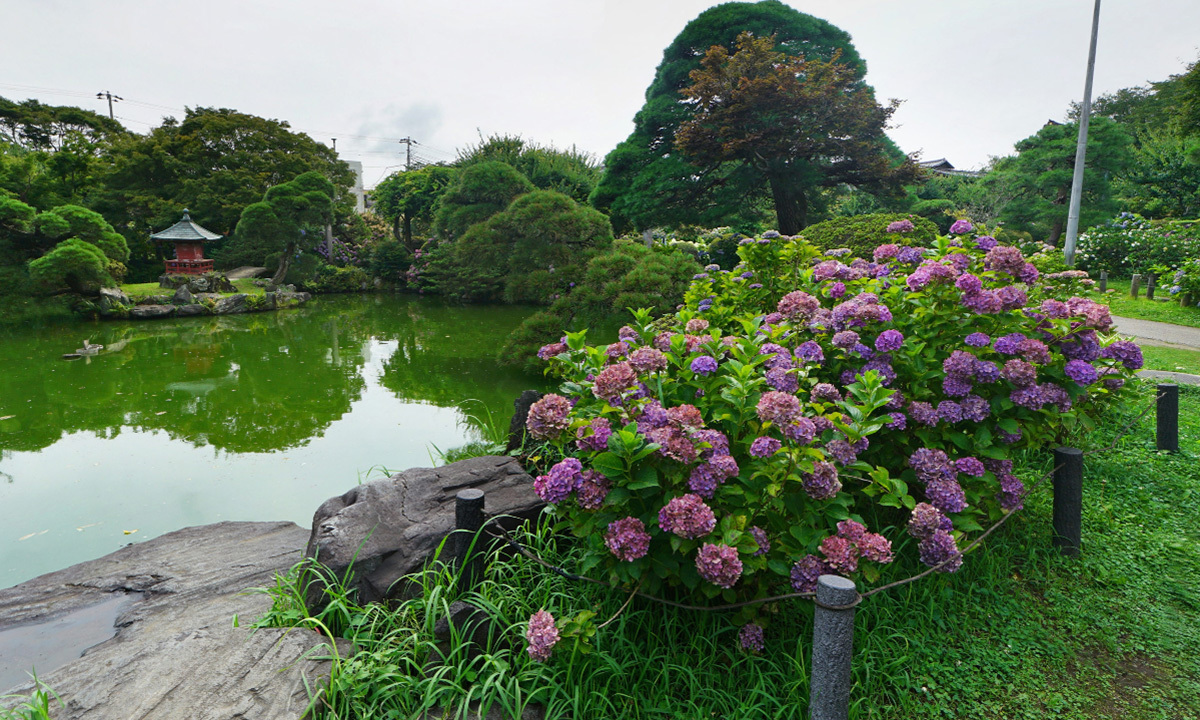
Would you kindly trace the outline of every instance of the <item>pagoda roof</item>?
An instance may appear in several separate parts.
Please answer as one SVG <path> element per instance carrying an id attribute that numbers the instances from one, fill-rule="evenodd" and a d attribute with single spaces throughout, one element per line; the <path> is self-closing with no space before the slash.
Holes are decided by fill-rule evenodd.
<path id="1" fill-rule="evenodd" d="M 152 240 L 165 241 L 209 241 L 219 239 L 223 236 L 207 230 L 191 220 L 188 210 L 185 209 L 181 220 L 167 229 L 149 236 Z"/>

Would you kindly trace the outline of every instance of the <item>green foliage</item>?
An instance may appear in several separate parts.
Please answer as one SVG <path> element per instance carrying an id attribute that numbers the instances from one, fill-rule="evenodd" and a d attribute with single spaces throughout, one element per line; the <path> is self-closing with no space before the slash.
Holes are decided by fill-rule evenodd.
<path id="1" fill-rule="evenodd" d="M 461 150 L 455 164 L 458 168 L 465 168 L 478 163 L 492 161 L 505 162 L 520 171 L 538 189 L 553 190 L 569 196 L 581 203 L 585 202 L 601 177 L 598 165 L 592 156 L 573 147 L 569 150 L 559 150 L 553 147 L 544 147 L 517 136 L 503 135 L 492 135 L 474 146 Z"/>
<path id="2" fill-rule="evenodd" d="M 1018 448 L 1045 448 L 1072 432 L 1093 428 L 1096 416 L 1117 399 L 1120 383 L 1099 383 L 1099 376 L 1125 381 L 1142 365 L 1136 346 L 1118 346 L 1119 355 L 1102 352 L 1110 326 L 1107 308 L 1077 297 L 1044 315 L 1024 312 L 1044 299 L 1066 300 L 1059 287 L 992 267 L 1004 254 L 983 261 L 994 239 L 976 245 L 970 236 L 940 237 L 926 260 L 886 259 L 889 272 L 880 277 L 861 261 L 828 260 L 811 243 L 772 234 L 740 247 L 753 283 L 739 272 L 699 274 L 687 293 L 683 310 L 653 325 L 644 310 L 620 333 L 630 355 L 585 343 L 585 333 L 568 333 L 566 342 L 542 349 L 571 407 L 562 424 L 550 419 L 552 397 L 530 411 L 544 422 L 530 433 L 557 449 L 547 457 L 573 456 L 608 480 L 595 503 L 547 490 L 570 464 L 564 460 L 538 488 L 585 547 L 584 567 L 656 595 L 672 587 L 698 601 L 730 602 L 786 592 L 796 563 L 838 563 L 837 539 L 849 537 L 839 523 L 851 518 L 871 529 L 893 528 L 890 548 L 906 542 L 901 526 L 921 499 L 936 506 L 953 522 L 955 540 L 961 544 L 1020 504 L 1024 489 L 1001 463 Z M 688 491 L 704 497 L 714 519 L 694 535 L 662 527 L 660 510 Z M 612 547 L 613 523 L 631 518 L 645 526 L 649 551 L 623 559 Z M 705 576 L 698 554 L 709 545 L 725 546 L 736 584 Z M 1011 349 L 997 339 L 1015 333 L 1042 338 L 1017 361 L 1028 380 L 1015 377 Z M 873 584 L 881 575 L 877 565 L 840 566 L 839 573 Z M 612 435 L 596 445 L 575 442 L 602 424 Z M 946 498 L 933 484 L 938 476 L 952 482 L 957 501 Z M 945 475 L 922 466 L 939 452 Z M 970 474 L 951 465 L 955 457 L 979 468 Z M 749 532 L 753 526 L 766 532 L 769 551 Z M 979 285 L 969 294 L 955 284 L 959 276 Z M 767 437 L 775 444 L 769 451 L 756 449 Z M 981 342 L 964 340 L 975 332 L 988 336 Z"/>
<path id="3" fill-rule="evenodd" d="M 878 245 L 890 243 L 927 247 L 932 245 L 938 233 L 938 228 L 931 220 L 911 214 L 895 213 L 880 213 L 830 219 L 804 229 L 800 234 L 804 239 L 822 251 L 840 248 L 850 248 L 853 256 L 870 258 Z M 890 223 L 907 220 L 914 225 L 914 229 L 906 232 L 887 232 Z"/>
<path id="4" fill-rule="evenodd" d="M 76 293 L 87 294 L 96 293 L 105 283 L 114 282 L 107 272 L 108 259 L 99 247 L 78 238 L 70 238 L 59 243 L 51 251 L 29 263 L 30 276 L 46 290 L 51 291 L 65 287 Z"/>
<path id="5" fill-rule="evenodd" d="M 578 277 L 583 263 L 590 252 L 608 247 L 612 241 L 611 226 L 602 214 L 554 191 L 536 190 L 517 197 L 504 211 L 468 228 L 462 236 L 452 242 L 452 257 L 445 258 L 454 268 L 427 285 L 431 291 L 464 301 L 504 301 L 510 303 L 546 303 L 566 290 Z"/>
<path id="6" fill-rule="evenodd" d="M 690 72 L 700 68 L 701 60 L 714 44 L 732 50 L 739 33 L 748 32 L 759 38 L 774 37 L 776 48 L 787 55 L 829 61 L 836 55 L 860 80 L 866 68 L 845 32 L 824 21 L 799 12 L 777 0 L 753 3 L 729 2 L 710 8 L 691 21 L 665 50 L 654 79 L 646 93 L 646 102 L 634 117 L 634 131 L 604 160 L 605 174 L 590 199 L 595 207 L 608 212 L 619 231 L 686 224 L 710 226 L 738 226 L 747 221 L 762 221 L 771 206 L 763 173 L 741 162 L 695 164 L 671 149 L 679 126 L 693 117 L 693 106 L 680 102 L 681 92 L 691 84 Z"/>
<path id="7" fill-rule="evenodd" d="M 33 98 L 16 103 L 0 96 L 0 140 L 28 150 L 53 151 L 61 149 L 76 136 L 91 142 L 101 142 L 130 134 L 120 123 L 94 112 L 75 107 L 45 105 Z"/>
<path id="8" fill-rule="evenodd" d="M 322 263 L 317 265 L 311 276 L 303 280 L 304 288 L 314 293 L 338 293 L 361 292 L 371 287 L 371 281 L 366 271 L 358 267 L 338 267 Z"/>
<path id="9" fill-rule="evenodd" d="M 472 165 L 460 173 L 454 183 L 441 196 L 434 218 L 434 231 L 442 239 L 452 239 L 460 237 L 474 224 L 482 222 L 505 209 L 513 199 L 534 189 L 529 180 L 512 166 L 498 161 L 487 161 Z"/>
<path id="10" fill-rule="evenodd" d="M 706 52 L 701 68 L 690 72 L 691 83 L 682 93 L 693 115 L 677 127 L 673 147 L 705 170 L 732 162 L 748 166 L 761 175 L 769 186 L 780 232 L 794 234 L 809 223 L 809 206 L 818 188 L 846 186 L 896 194 L 903 184 L 917 180 L 917 167 L 888 142 L 884 131 L 897 103 L 879 106 L 870 87 L 863 84 L 858 66 L 841 62 L 838 53 L 828 61 L 813 57 L 794 57 L 775 49 L 775 39 L 744 32 L 737 37 L 736 54 L 717 44 Z"/>
<path id="11" fill-rule="evenodd" d="M 372 192 L 375 203 L 374 210 L 379 216 L 394 224 L 396 237 L 411 249 L 415 249 L 413 238 L 414 228 L 419 232 L 427 234 L 440 198 L 454 181 L 458 173 L 458 169 L 437 165 L 430 165 L 419 169 L 394 173 L 379 183 Z"/>
<path id="12" fill-rule="evenodd" d="M 190 108 L 181 121 L 170 117 L 147 135 L 132 135 L 116 140 L 108 154 L 109 162 L 100 180 L 105 190 L 92 206 L 120 228 L 139 257 L 153 254 L 145 240 L 151 233 L 176 222 L 185 207 L 211 231 L 225 235 L 232 234 L 244 208 L 262 199 L 267 190 L 308 172 L 318 172 L 332 182 L 339 214 L 350 212 L 353 174 L 331 149 L 290 128 L 287 122 L 266 119 L 228 109 Z"/>
<path id="13" fill-rule="evenodd" d="M 1110 275 L 1127 277 L 1135 273 L 1149 272 L 1154 265 L 1161 265 L 1174 270 L 1192 258 L 1200 257 L 1200 223 L 1152 223 L 1133 213 L 1122 213 L 1104 225 L 1096 226 L 1081 234 L 1078 240 L 1075 262 L 1078 268 L 1092 272 L 1107 271 Z"/>
<path id="14" fill-rule="evenodd" d="M 539 366 L 536 356 L 538 348 L 559 340 L 565 330 L 613 326 L 632 307 L 648 308 L 656 316 L 670 312 L 680 303 L 691 279 L 701 268 L 690 255 L 668 248 L 649 249 L 639 243 L 622 240 L 615 243 L 611 250 L 597 255 L 589 261 L 581 281 L 554 302 L 550 309 L 530 316 L 506 339 L 500 353 L 501 363 L 533 369 Z"/>
<path id="15" fill-rule="evenodd" d="M 115 232 L 111 225 L 99 214 L 91 210 L 73 205 L 62 205 L 38 216 L 37 222 L 39 231 L 43 234 L 57 239 L 66 236 L 78 238 L 99 247 L 109 259 L 122 263 L 128 260 L 130 255 L 128 247 L 123 236 Z"/>
<path id="16" fill-rule="evenodd" d="M 332 221 L 334 185 L 320 173 L 311 171 L 268 189 L 261 202 L 251 204 L 243 210 L 234 239 L 220 255 L 220 262 L 225 265 L 265 263 L 267 256 L 278 254 L 278 265 L 273 281 L 279 283 L 287 277 L 290 265 L 299 252 L 314 250 L 324 239 L 322 225 Z"/>
<path id="17" fill-rule="evenodd" d="M 1000 160 L 980 182 L 982 188 L 1008 198 L 1000 213 L 1001 220 L 1009 227 L 1030 232 L 1052 245 L 1057 245 L 1066 226 L 1078 132 L 1078 124 L 1046 124 L 1037 134 L 1016 143 L 1018 155 Z M 1112 189 L 1113 177 L 1123 172 L 1130 162 L 1130 135 L 1119 125 L 1103 116 L 1090 121 L 1080 221 L 1082 227 L 1095 225 L 1118 210 Z"/>
<path id="18" fill-rule="evenodd" d="M 386 282 L 397 284 L 403 281 L 406 272 L 412 263 L 412 254 L 400 240 L 389 238 L 378 242 L 370 247 L 366 268 L 371 275 L 382 279 Z"/>

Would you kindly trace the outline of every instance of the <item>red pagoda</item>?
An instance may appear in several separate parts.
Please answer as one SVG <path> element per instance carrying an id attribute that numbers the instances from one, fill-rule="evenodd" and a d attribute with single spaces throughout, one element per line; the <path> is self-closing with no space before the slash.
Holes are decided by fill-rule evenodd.
<path id="1" fill-rule="evenodd" d="M 151 240 L 174 243 L 174 259 L 164 260 L 166 274 L 200 275 L 213 270 L 213 260 L 204 258 L 203 243 L 221 238 L 218 234 L 210 232 L 192 221 L 186 208 L 180 221 L 164 231 L 150 235 Z"/>

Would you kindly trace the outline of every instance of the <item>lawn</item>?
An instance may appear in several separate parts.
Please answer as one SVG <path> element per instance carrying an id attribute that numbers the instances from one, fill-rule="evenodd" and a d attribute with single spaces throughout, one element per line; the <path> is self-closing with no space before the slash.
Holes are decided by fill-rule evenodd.
<path id="1" fill-rule="evenodd" d="M 1200 535 L 1195 519 L 1200 513 L 1200 388 L 1181 387 L 1180 455 L 1168 456 L 1154 450 L 1154 416 L 1140 414 L 1153 403 L 1153 385 L 1139 382 L 1123 408 L 1112 410 L 1094 430 L 1064 441 L 1086 449 L 1082 557 L 1066 559 L 1050 548 L 1052 496 L 1047 482 L 1026 497 L 1026 508 L 970 556 L 959 573 L 933 576 L 866 599 L 857 611 L 851 718 L 1019 718 L 1176 720 L 1200 717 Z M 636 598 L 622 610 L 626 595 L 562 578 L 527 560 L 496 555 L 479 590 L 465 598 L 486 610 L 501 629 L 478 656 L 456 651 L 443 666 L 426 664 L 438 647 L 432 628 L 456 594 L 447 578 L 425 580 L 426 595 L 391 608 L 355 609 L 338 602 L 323 619 L 356 640 L 359 654 L 336 662 L 323 717 L 411 717 L 434 705 L 457 711 L 476 701 L 503 707 L 505 716 L 517 716 L 528 702 L 546 705 L 548 718 L 806 718 L 813 606 L 802 600 L 767 607 L 766 652 L 752 657 L 736 650 L 738 619 L 729 615 L 676 610 Z M 544 607 L 560 618 L 594 611 L 596 624 L 612 618 L 586 648 L 563 641 L 547 664 L 532 662 L 524 651 L 524 623 L 533 611 Z M 552 543 L 544 534 L 525 539 L 542 556 L 570 568 L 576 561 L 568 545 Z M 1049 470 L 1049 455 L 1042 453 L 1018 458 L 1027 482 Z M 284 594 L 276 603 L 273 621 L 296 623 L 305 612 Z M 910 560 L 895 563 L 880 582 L 905 577 L 922 568 Z"/>
<path id="2" fill-rule="evenodd" d="M 1163 288 L 1156 290 L 1155 301 L 1146 300 L 1144 285 L 1137 301 L 1130 297 L 1130 280 L 1108 280 L 1108 288 L 1113 291 L 1103 296 L 1103 302 L 1109 305 L 1112 314 L 1123 317 L 1171 323 L 1193 327 L 1200 327 L 1200 307 L 1180 307 L 1178 297 L 1172 296 Z"/>
<path id="3" fill-rule="evenodd" d="M 162 287 L 156 282 L 149 282 L 145 283 L 134 283 L 121 285 L 121 290 L 134 300 L 156 295 L 173 295 L 174 291 Z M 251 295 L 259 295 L 264 294 L 265 288 L 255 285 L 253 278 L 245 278 L 231 281 L 238 293 L 243 293 Z"/>

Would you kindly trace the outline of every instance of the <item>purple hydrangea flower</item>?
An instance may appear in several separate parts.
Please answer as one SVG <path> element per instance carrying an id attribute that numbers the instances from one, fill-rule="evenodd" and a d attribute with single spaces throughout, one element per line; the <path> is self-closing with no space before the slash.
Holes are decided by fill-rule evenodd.
<path id="1" fill-rule="evenodd" d="M 816 341 L 806 341 L 798 346 L 794 352 L 795 357 L 804 360 L 820 364 L 824 362 L 824 355 L 821 347 Z"/>
<path id="2" fill-rule="evenodd" d="M 1067 362 L 1064 368 L 1064 373 L 1077 384 L 1083 386 L 1090 385 L 1098 380 L 1098 374 L 1096 368 L 1086 361 L 1075 359 Z"/>
<path id="3" fill-rule="evenodd" d="M 628 362 L 621 362 L 607 367 L 597 375 L 593 388 L 593 393 L 596 397 L 614 405 L 618 403 L 624 393 L 634 388 L 637 382 L 637 375 Z"/>
<path id="4" fill-rule="evenodd" d="M 970 295 L 979 293 L 984 289 L 980 278 L 972 274 L 964 274 L 956 280 L 955 285 L 958 289 Z"/>
<path id="5" fill-rule="evenodd" d="M 1126 369 L 1135 371 L 1141 369 L 1144 363 L 1142 352 L 1139 346 L 1129 341 L 1119 340 L 1101 350 L 1100 356 L 1107 359 L 1113 359 L 1119 361 Z"/>
<path id="6" fill-rule="evenodd" d="M 908 463 L 922 482 L 928 483 L 941 480 L 953 480 L 955 474 L 951 462 L 945 452 L 937 449 L 925 448 L 919 448 L 908 458 Z"/>
<path id="7" fill-rule="evenodd" d="M 688 334 L 698 335 L 708 329 L 709 325 L 709 321 L 702 318 L 695 318 L 688 321 L 685 326 L 685 332 Z"/>
<path id="8" fill-rule="evenodd" d="M 697 495 L 704 498 L 712 498 L 717 488 L 728 479 L 737 475 L 740 469 L 732 456 L 724 454 L 722 455 L 715 455 L 705 462 L 693 468 L 689 476 L 689 488 Z"/>
<path id="9" fill-rule="evenodd" d="M 828 403 L 841 401 L 842 397 L 839 391 L 834 385 L 827 383 L 817 383 L 812 389 L 810 397 L 813 402 L 823 402 Z"/>
<path id="10" fill-rule="evenodd" d="M 857 543 L 858 548 L 862 558 L 876 563 L 885 564 L 892 562 L 894 558 L 892 550 L 891 542 L 880 534 L 867 532 Z"/>
<path id="11" fill-rule="evenodd" d="M 815 591 L 820 575 L 825 574 L 827 569 L 822 561 L 817 556 L 809 554 L 793 565 L 790 571 L 790 580 L 792 588 L 798 592 L 810 593 Z"/>
<path id="12" fill-rule="evenodd" d="M 838 536 L 831 536 L 824 539 L 819 548 L 826 559 L 826 563 L 834 570 L 842 574 L 849 574 L 856 571 L 859 554 L 857 547 L 848 539 Z"/>
<path id="13" fill-rule="evenodd" d="M 965 344 L 972 347 L 985 347 L 990 343 L 990 339 L 988 335 L 980 332 L 976 332 L 968 335 L 964 340 Z"/>
<path id="14" fill-rule="evenodd" d="M 866 528 L 863 524 L 850 519 L 837 522 L 837 535 L 853 543 L 858 543 L 866 533 Z"/>
<path id="15" fill-rule="evenodd" d="M 576 429 L 576 444 L 582 450 L 599 452 L 604 450 L 612 433 L 610 422 L 605 418 L 595 418 L 589 424 Z"/>
<path id="16" fill-rule="evenodd" d="M 957 472 L 975 477 L 982 477 L 985 472 L 984 464 L 977 458 L 967 456 L 954 461 Z"/>
<path id="17" fill-rule="evenodd" d="M 545 345 L 540 348 L 537 353 L 537 357 L 542 360 L 548 360 L 560 354 L 568 351 L 568 346 L 564 343 L 559 342 Z"/>
<path id="18" fill-rule="evenodd" d="M 803 291 L 793 291 L 784 296 L 777 305 L 778 312 L 790 319 L 801 321 L 809 319 L 820 306 L 819 299 Z"/>
<path id="19" fill-rule="evenodd" d="M 998 242 L 993 236 L 980 236 L 975 239 L 975 245 L 977 249 L 986 252 L 997 246 Z"/>
<path id="20" fill-rule="evenodd" d="M 604 539 L 605 544 L 612 554 L 622 561 L 631 562 L 645 556 L 649 550 L 650 535 L 646 532 L 644 523 L 639 519 L 631 517 L 627 517 L 610 523 Z"/>
<path id="21" fill-rule="evenodd" d="M 633 351 L 628 360 L 628 364 L 639 374 L 664 370 L 668 364 L 666 357 L 660 350 L 650 347 L 643 347 Z"/>
<path id="22" fill-rule="evenodd" d="M 773 455 L 782 447 L 782 443 L 778 440 L 771 437 L 763 436 L 755 439 L 751 444 L 749 452 L 752 456 L 760 458 L 768 457 Z"/>
<path id="23" fill-rule="evenodd" d="M 713 584 L 726 589 L 733 587 L 741 575 L 743 568 L 742 563 L 735 548 L 725 545 L 706 543 L 701 549 L 697 555 L 695 563 L 698 572 L 702 578 Z"/>
<path id="24" fill-rule="evenodd" d="M 896 330 L 892 329 L 888 329 L 879 334 L 875 342 L 875 349 L 881 353 L 899 350 L 903 343 L 904 339 L 903 334 Z"/>
<path id="25" fill-rule="evenodd" d="M 824 420 L 828 422 L 824 417 L 819 416 L 811 420 L 805 417 L 799 417 L 791 422 L 781 425 L 780 428 L 785 437 L 794 443 L 801 445 L 805 445 L 812 441 L 818 431 L 817 424 L 817 420 Z"/>
<path id="26" fill-rule="evenodd" d="M 773 422 L 778 425 L 784 425 L 792 421 L 800 415 L 800 407 L 798 399 L 793 395 L 777 391 L 768 391 L 761 396 L 756 408 L 759 418 L 765 422 Z"/>
<path id="27" fill-rule="evenodd" d="M 937 425 L 939 419 L 937 413 L 931 404 L 923 401 L 912 401 L 907 407 L 908 414 L 916 423 L 931 427 Z"/>
<path id="28" fill-rule="evenodd" d="M 884 424 L 886 428 L 901 431 L 905 429 L 907 424 L 906 417 L 902 412 L 893 412 L 888 415 L 892 419 Z"/>
<path id="29" fill-rule="evenodd" d="M 694 359 L 691 363 L 690 368 L 692 372 L 698 375 L 707 375 L 716 371 L 718 366 L 715 359 L 705 354 Z"/>
<path id="30" fill-rule="evenodd" d="M 833 440 L 826 444 L 825 449 L 826 453 L 831 456 L 840 464 L 844 467 L 854 463 L 857 459 L 857 455 L 851 445 L 845 439 L 839 438 Z"/>
<path id="31" fill-rule="evenodd" d="M 992 271 L 1007 273 L 1015 277 L 1019 275 L 1024 267 L 1025 261 L 1019 249 L 1011 246 L 997 246 L 987 251 L 985 258 L 985 266 Z"/>
<path id="32" fill-rule="evenodd" d="M 539 662 L 544 662 L 549 659 L 553 648 L 560 638 L 553 616 L 544 609 L 540 609 L 530 617 L 527 628 L 526 637 L 528 644 L 527 651 L 532 659 Z"/>
<path id="33" fill-rule="evenodd" d="M 605 351 L 606 356 L 610 358 L 625 357 L 629 352 L 629 346 L 622 341 L 608 345 Z"/>
<path id="34" fill-rule="evenodd" d="M 794 372 L 790 372 L 783 368 L 773 368 L 766 372 L 765 377 L 769 385 L 778 391 L 790 394 L 794 394 L 799 388 L 799 378 Z"/>
<path id="35" fill-rule="evenodd" d="M 995 382 L 1001 378 L 1001 373 L 1000 369 L 994 362 L 981 360 L 976 363 L 975 370 L 975 376 L 977 381 L 985 384 Z"/>
<path id="36" fill-rule="evenodd" d="M 531 406 L 527 417 L 526 426 L 531 436 L 540 440 L 549 440 L 557 437 L 567 430 L 570 424 L 569 415 L 572 406 L 569 400 L 556 394 L 551 393 L 544 396 Z"/>
<path id="37" fill-rule="evenodd" d="M 750 527 L 750 533 L 754 538 L 759 548 L 751 555 L 756 557 L 764 555 L 770 551 L 771 545 L 765 530 L 756 526 Z"/>
<path id="38" fill-rule="evenodd" d="M 969 395 L 961 400 L 959 404 L 962 410 L 964 419 L 977 423 L 981 422 L 990 415 L 990 404 L 984 399 L 975 395 Z"/>
<path id="39" fill-rule="evenodd" d="M 569 457 L 552 466 L 548 474 L 539 476 L 534 480 L 534 488 L 539 497 L 548 503 L 555 504 L 562 501 L 574 491 L 582 480 L 582 464 L 577 458 Z"/>
<path id="40" fill-rule="evenodd" d="M 818 461 L 814 463 L 813 473 L 802 473 L 803 488 L 810 497 L 816 500 L 826 500 L 835 497 L 841 489 L 842 485 L 838 477 L 837 468 L 831 463 Z"/>
<path id="41" fill-rule="evenodd" d="M 973 376 L 975 372 L 977 363 L 977 358 L 972 354 L 968 352 L 959 350 L 955 350 L 948 358 L 944 360 L 942 366 L 945 373 L 950 376 L 962 379 L 967 379 Z"/>
<path id="42" fill-rule="evenodd" d="M 949 532 L 938 530 L 919 543 L 920 560 L 929 567 L 938 567 L 938 572 L 951 573 L 956 571 L 962 566 L 962 556 L 953 537 Z"/>
<path id="43" fill-rule="evenodd" d="M 831 341 L 834 346 L 844 350 L 848 350 L 858 344 L 860 339 L 859 334 L 853 331 L 843 331 L 835 334 Z"/>
<path id="44" fill-rule="evenodd" d="M 953 424 L 963 420 L 963 412 L 961 407 L 958 403 L 947 400 L 939 403 L 937 407 L 937 411 L 939 418 L 942 422 Z"/>
<path id="45" fill-rule="evenodd" d="M 928 483 L 925 489 L 925 493 L 930 502 L 936 507 L 946 513 L 958 513 L 966 509 L 967 505 L 964 491 L 956 480 L 939 479 Z"/>
<path id="46" fill-rule="evenodd" d="M 1033 385 L 1036 380 L 1036 369 L 1030 364 L 1022 360 L 1013 359 L 1006 362 L 1001 372 L 1002 377 L 1018 387 L 1027 387 Z"/>
<path id="47" fill-rule="evenodd" d="M 886 232 L 891 233 L 896 233 L 909 232 L 915 229 L 915 225 L 908 219 L 905 219 L 892 222 L 886 227 Z"/>
<path id="48" fill-rule="evenodd" d="M 952 522 L 935 507 L 927 503 L 918 503 L 913 510 L 907 528 L 908 534 L 919 540 L 926 539 L 938 531 L 949 532 L 953 529 Z"/>
<path id="49" fill-rule="evenodd" d="M 758 654 L 764 649 L 764 633 L 763 629 L 760 625 L 751 622 L 743 625 L 739 632 L 739 643 L 742 650 L 748 652 Z"/>
<path id="50" fill-rule="evenodd" d="M 599 472 L 592 470 L 586 470 L 582 474 L 578 487 L 576 498 L 580 507 L 586 510 L 596 510 L 602 506 L 605 498 L 611 489 L 611 481 Z"/>
<path id="51" fill-rule="evenodd" d="M 994 349 L 999 353 L 1007 355 L 1014 355 L 1018 353 L 1019 349 L 1019 343 L 1027 338 L 1022 333 L 1012 333 L 996 339 L 993 345 Z"/>
<path id="52" fill-rule="evenodd" d="M 952 397 L 962 397 L 970 393 L 973 389 L 973 384 L 967 380 L 957 376 L 947 376 L 942 380 L 943 391 L 948 395 Z"/>
<path id="53" fill-rule="evenodd" d="M 698 539 L 712 532 L 716 525 L 716 518 L 711 508 L 696 494 L 686 494 L 672 499 L 659 511 L 658 520 L 661 529 L 687 539 Z"/>
<path id="54" fill-rule="evenodd" d="M 949 230 L 950 234 L 963 234 L 971 232 L 975 226 L 968 220 L 963 219 L 959 219 L 952 224 Z"/>
<path id="55" fill-rule="evenodd" d="M 900 262 L 906 264 L 914 264 L 920 262 L 924 256 L 924 252 L 923 248 L 915 247 L 903 247 L 897 254 L 896 259 Z"/>

